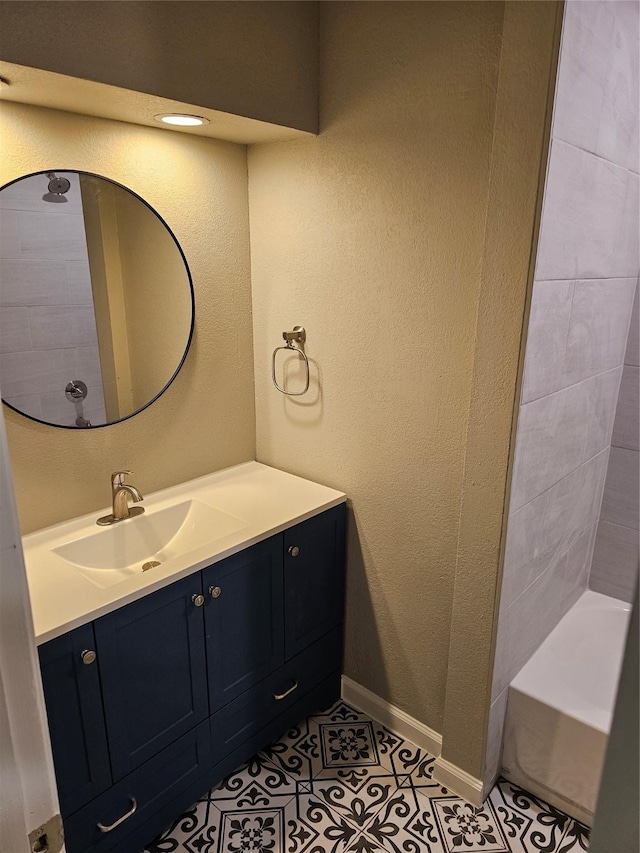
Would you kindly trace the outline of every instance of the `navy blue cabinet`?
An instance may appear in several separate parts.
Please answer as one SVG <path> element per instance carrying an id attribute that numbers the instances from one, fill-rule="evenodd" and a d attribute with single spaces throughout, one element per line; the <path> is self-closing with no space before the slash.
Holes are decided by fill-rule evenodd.
<path id="1" fill-rule="evenodd" d="M 173 817 L 291 724 L 338 699 L 340 686 L 344 584 L 345 506 L 341 505 L 163 588 L 40 647 L 40 660 L 68 853 L 129 853 L 144 846 Z"/>
<path id="2" fill-rule="evenodd" d="M 345 504 L 317 515 L 285 531 L 284 538 L 285 644 L 285 655 L 288 660 L 341 622 L 344 604 Z"/>
<path id="3" fill-rule="evenodd" d="M 206 718 L 208 713 L 201 577 L 195 574 L 114 612 L 94 622 L 106 721 L 114 782 L 122 778 Z"/>
<path id="4" fill-rule="evenodd" d="M 53 640 L 39 648 L 39 656 L 61 811 L 69 814 L 108 788 L 112 782 L 106 731 L 102 709 L 102 695 L 93 627 L 91 623 Z"/>
<path id="5" fill-rule="evenodd" d="M 210 567 L 202 573 L 206 598 L 205 614 L 210 706 L 211 713 L 215 712 L 264 678 L 283 663 L 282 572 L 281 536 L 265 541 Z"/>

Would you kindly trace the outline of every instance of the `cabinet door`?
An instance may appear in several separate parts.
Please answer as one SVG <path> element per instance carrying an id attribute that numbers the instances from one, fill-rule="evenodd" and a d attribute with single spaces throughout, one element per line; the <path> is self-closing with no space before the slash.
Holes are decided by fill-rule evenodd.
<path id="1" fill-rule="evenodd" d="M 285 656 L 287 660 L 342 622 L 344 602 L 345 521 L 347 507 L 343 504 L 288 529 L 284 535 L 285 634 Z"/>
<path id="2" fill-rule="evenodd" d="M 47 643 L 39 648 L 39 655 L 58 790 L 62 814 L 69 815 L 108 788 L 111 783 L 111 776 L 98 668 L 100 662 L 94 657 L 96 648 L 93 628 L 90 624 L 79 628 Z"/>
<path id="3" fill-rule="evenodd" d="M 203 621 L 201 574 L 197 573 L 101 618 L 94 623 L 99 657 L 105 713 L 114 781 L 121 778 L 206 718 L 208 711 Z"/>
<path id="4" fill-rule="evenodd" d="M 280 666 L 283 660 L 282 536 L 275 536 L 204 570 L 203 579 L 206 599 L 205 616 L 209 678 L 209 694 L 212 713 L 238 696 Z"/>

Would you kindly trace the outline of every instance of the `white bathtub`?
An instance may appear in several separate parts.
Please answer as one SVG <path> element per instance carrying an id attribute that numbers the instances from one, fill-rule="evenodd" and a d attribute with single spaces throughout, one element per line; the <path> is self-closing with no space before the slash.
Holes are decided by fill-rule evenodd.
<path id="1" fill-rule="evenodd" d="M 518 674 L 509 687 L 503 758 L 504 774 L 512 781 L 589 825 L 593 816 L 615 700 L 631 608 L 629 604 L 588 590 L 580 598 Z"/>

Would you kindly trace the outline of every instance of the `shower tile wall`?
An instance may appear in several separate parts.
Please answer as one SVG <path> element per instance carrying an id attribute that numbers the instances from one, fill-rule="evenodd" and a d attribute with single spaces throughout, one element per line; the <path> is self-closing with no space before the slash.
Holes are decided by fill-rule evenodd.
<path id="1" fill-rule="evenodd" d="M 638 244 L 638 3 L 628 2 L 571 2 L 566 3 L 551 142 L 526 351 L 522 393 L 517 432 L 498 631 L 485 784 L 498 774 L 508 684 L 587 586 L 604 489 L 630 318 L 639 269 Z"/>
<path id="2" fill-rule="evenodd" d="M 42 198 L 47 188 L 47 178 L 42 174 L 23 180 L 0 192 L 0 380 L 5 401 L 34 417 L 59 424 L 74 425 L 76 416 L 75 407 L 65 396 L 65 387 L 70 380 L 82 380 L 88 385 L 88 395 L 84 403 L 84 416 L 96 423 L 104 422 L 105 416 L 98 346 L 78 175 L 71 173 L 63 173 L 72 183 L 64 204 L 47 203 Z"/>
<path id="3" fill-rule="evenodd" d="M 590 589 L 631 602 L 638 579 L 640 541 L 640 497 L 639 397 L 640 379 L 638 289 L 636 294 L 615 418 L 607 475 L 589 582 Z"/>

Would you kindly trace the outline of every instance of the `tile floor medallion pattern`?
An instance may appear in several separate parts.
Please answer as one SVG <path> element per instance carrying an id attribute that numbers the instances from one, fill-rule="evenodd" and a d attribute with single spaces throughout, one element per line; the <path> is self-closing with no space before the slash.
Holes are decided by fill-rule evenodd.
<path id="1" fill-rule="evenodd" d="M 362 853 L 577 853 L 588 850 L 588 828 L 509 782 L 501 778 L 482 808 L 474 808 L 432 780 L 434 758 L 340 700 L 326 714 L 310 717 L 235 772 L 174 821 L 173 825 L 146 847 L 144 853 Z"/>

